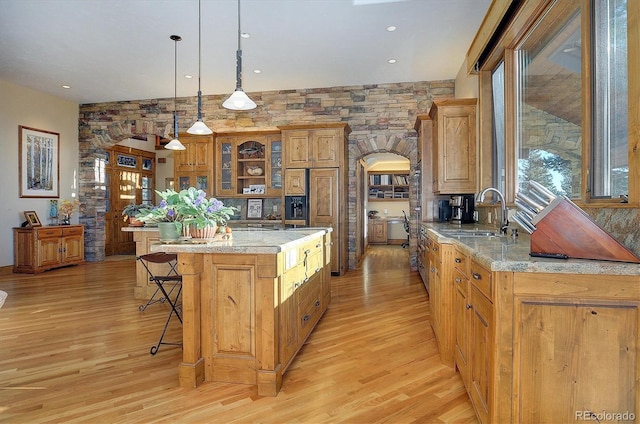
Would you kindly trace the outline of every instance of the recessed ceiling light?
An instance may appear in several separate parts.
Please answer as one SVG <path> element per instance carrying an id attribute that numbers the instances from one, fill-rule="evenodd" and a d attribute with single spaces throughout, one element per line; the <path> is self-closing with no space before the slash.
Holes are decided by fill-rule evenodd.
<path id="1" fill-rule="evenodd" d="M 250 38 L 250 34 L 248 33 L 241 33 L 241 37 L 244 38 Z"/>
<path id="2" fill-rule="evenodd" d="M 255 69 L 253 72 L 256 74 L 260 74 L 262 71 L 259 69 Z"/>
<path id="3" fill-rule="evenodd" d="M 392 26 L 389 26 L 385 29 L 389 32 L 392 32 L 396 30 L 397 28 L 396 26 L 390 25 Z"/>
<path id="4" fill-rule="evenodd" d="M 62 85 L 61 87 L 64 89 L 69 89 L 72 87 L 68 85 Z"/>
<path id="5" fill-rule="evenodd" d="M 398 61 L 395 59 L 389 59 L 387 62 L 390 64 L 394 64 Z"/>
<path id="6" fill-rule="evenodd" d="M 184 77 L 187 79 L 191 79 L 194 77 L 191 75 L 185 75 Z"/>

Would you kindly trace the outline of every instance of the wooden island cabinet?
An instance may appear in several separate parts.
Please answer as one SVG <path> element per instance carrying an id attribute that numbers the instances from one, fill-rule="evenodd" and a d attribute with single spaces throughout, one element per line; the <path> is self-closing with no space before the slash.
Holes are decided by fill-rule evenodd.
<path id="1" fill-rule="evenodd" d="M 429 279 L 433 324 L 442 361 L 458 368 L 480 423 L 577 422 L 602 417 L 599 422 L 635 422 L 640 415 L 640 277 L 637 264 L 615 263 L 605 261 L 534 259 L 529 257 L 529 237 L 521 235 L 516 242 L 507 237 L 476 238 L 470 237 L 449 238 L 437 233 L 437 228 L 428 232 L 435 263 L 429 261 L 429 266 L 440 274 Z"/>
<path id="2" fill-rule="evenodd" d="M 183 360 L 179 366 L 179 379 L 181 387 L 192 388 L 205 381 L 215 381 L 256 385 L 260 396 L 276 396 L 281 388 L 283 375 L 323 314 L 331 299 L 330 285 L 331 229 L 300 229 L 257 231 L 234 231 L 232 240 L 202 244 L 153 244 L 150 251 L 164 251 L 178 254 L 178 269 L 183 279 L 182 305 L 183 311 Z"/>
<path id="3" fill-rule="evenodd" d="M 60 226 L 23 227 L 13 229 L 14 237 L 14 262 L 13 273 L 38 273 L 65 266 L 84 263 L 84 225 L 62 225 Z"/>

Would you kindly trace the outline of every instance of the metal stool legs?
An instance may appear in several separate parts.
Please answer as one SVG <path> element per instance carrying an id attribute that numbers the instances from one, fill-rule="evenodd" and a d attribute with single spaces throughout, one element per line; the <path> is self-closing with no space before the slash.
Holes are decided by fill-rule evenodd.
<path id="1" fill-rule="evenodd" d="M 172 277 L 179 278 L 179 276 L 171 276 L 169 277 L 159 277 L 154 280 L 158 286 L 158 290 L 162 292 L 164 299 L 169 303 L 171 310 L 170 308 L 169 314 L 165 322 L 162 332 L 157 344 L 150 348 L 150 354 L 155 355 L 162 344 L 168 345 L 181 346 L 183 343 L 171 342 L 164 342 L 163 340 L 167 329 L 173 315 L 175 315 L 182 326 L 182 318 L 179 309 L 180 307 L 178 303 L 181 295 L 182 287 L 181 283 L 174 284 L 174 285 L 168 293 L 166 290 L 163 283 L 167 281 L 175 282 L 175 279 L 165 280 Z M 177 285 L 178 288 L 177 293 L 174 299 L 171 299 L 171 294 Z"/>
<path id="2" fill-rule="evenodd" d="M 151 304 L 159 302 L 163 303 L 166 302 L 170 305 L 170 310 L 165 322 L 159 339 L 156 345 L 150 347 L 150 354 L 155 355 L 162 344 L 169 345 L 181 346 L 183 343 L 163 342 L 168 327 L 174 314 L 182 326 L 182 321 L 180 299 L 182 288 L 182 276 L 177 273 L 175 266 L 177 255 L 158 252 L 144 255 L 137 257 L 145 268 L 149 276 L 149 280 L 156 284 L 156 289 L 146 305 L 142 305 L 138 308 L 142 311 Z M 161 264 L 167 264 L 172 268 L 167 275 L 154 275 L 149 266 L 150 263 Z M 167 291 L 167 284 L 173 286 Z M 160 293 L 160 297 L 155 299 L 156 294 Z"/>

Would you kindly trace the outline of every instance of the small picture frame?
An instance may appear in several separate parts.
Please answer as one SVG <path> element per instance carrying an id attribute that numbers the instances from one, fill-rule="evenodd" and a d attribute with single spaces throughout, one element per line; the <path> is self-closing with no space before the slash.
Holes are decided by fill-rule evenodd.
<path id="1" fill-rule="evenodd" d="M 247 208 L 247 219 L 258 219 L 262 218 L 262 208 L 263 206 L 262 199 L 248 199 Z"/>
<path id="2" fill-rule="evenodd" d="M 28 226 L 33 227 L 38 227 L 42 226 L 42 224 L 38 217 L 36 212 L 34 211 L 24 211 L 24 215 L 27 221 Z"/>
<path id="3" fill-rule="evenodd" d="M 249 187 L 250 194 L 265 194 L 265 190 L 266 186 L 263 184 L 251 184 Z"/>

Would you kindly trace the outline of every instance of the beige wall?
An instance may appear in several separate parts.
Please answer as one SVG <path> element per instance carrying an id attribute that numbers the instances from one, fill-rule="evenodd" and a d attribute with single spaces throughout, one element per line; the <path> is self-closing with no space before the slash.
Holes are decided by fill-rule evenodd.
<path id="1" fill-rule="evenodd" d="M 475 75 L 467 75 L 467 63 L 466 58 L 458 72 L 455 81 L 455 98 L 478 98 L 479 89 L 478 82 L 478 77 Z"/>
<path id="2" fill-rule="evenodd" d="M 23 210 L 35 210 L 44 225 L 48 222 L 48 199 L 40 198 L 19 198 L 18 163 L 18 129 L 19 125 L 60 133 L 60 199 L 71 199 L 72 195 L 77 193 L 78 147 L 78 124 L 79 106 L 74 103 L 0 80 L 0 143 L 2 150 L 0 157 L 0 231 L 0 267 L 13 265 L 13 239 L 12 228 L 20 225 L 24 220 Z M 72 222 L 77 224 L 78 214 L 74 214 Z"/>

